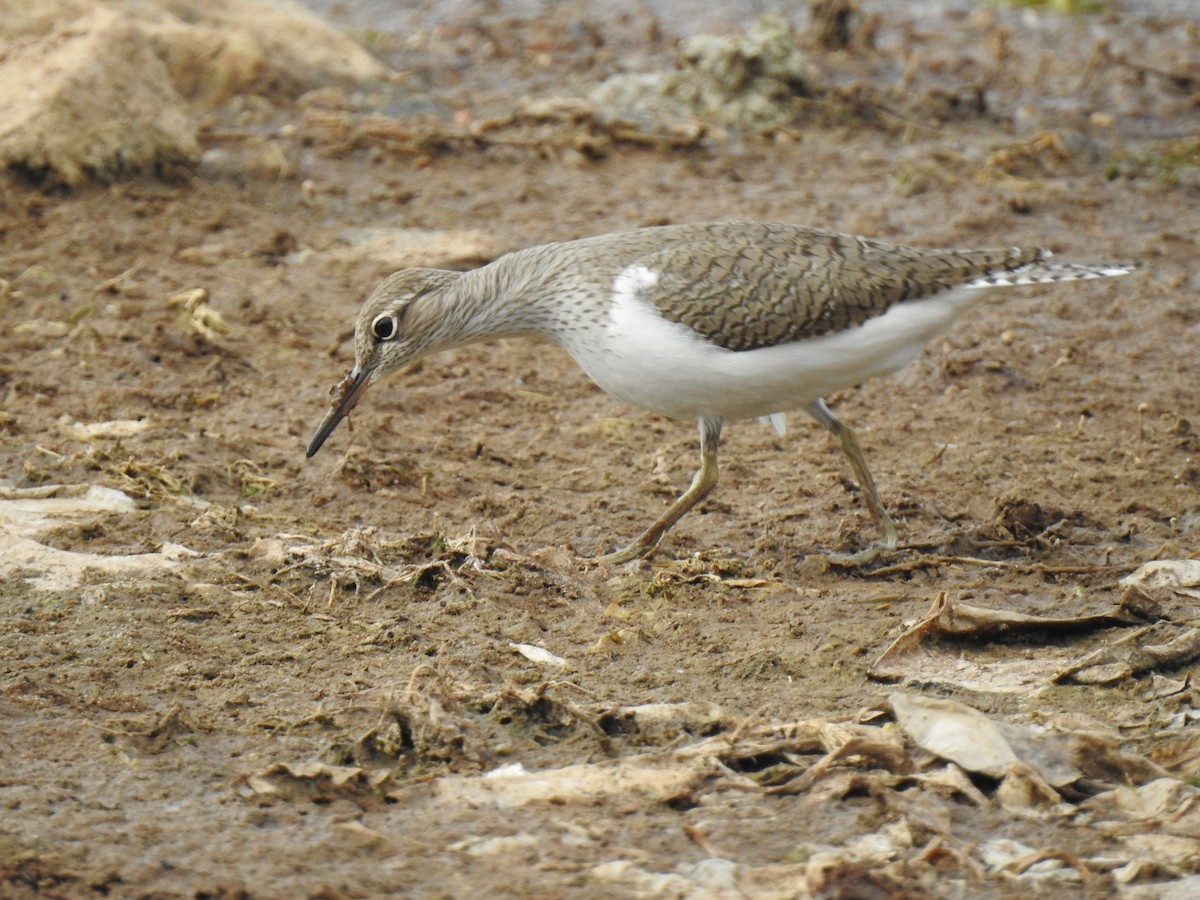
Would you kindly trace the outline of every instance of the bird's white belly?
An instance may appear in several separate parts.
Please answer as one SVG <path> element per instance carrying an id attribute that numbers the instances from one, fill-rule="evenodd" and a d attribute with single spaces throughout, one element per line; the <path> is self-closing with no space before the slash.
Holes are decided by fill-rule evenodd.
<path id="1" fill-rule="evenodd" d="M 673 418 L 721 417 L 727 419 L 751 418 L 799 408 L 825 395 L 896 370 L 917 357 L 926 342 L 947 328 L 960 313 L 986 296 L 987 290 L 958 288 L 928 299 L 899 303 L 884 314 L 849 330 L 772 347 L 734 352 L 710 343 L 686 326 L 667 320 L 635 296 L 617 299 L 605 330 L 593 330 L 562 343 L 597 386 L 620 399 Z"/>

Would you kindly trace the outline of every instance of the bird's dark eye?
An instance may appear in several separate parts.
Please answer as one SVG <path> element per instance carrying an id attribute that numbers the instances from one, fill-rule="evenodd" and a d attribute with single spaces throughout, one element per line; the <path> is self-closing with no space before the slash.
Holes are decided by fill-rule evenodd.
<path id="1" fill-rule="evenodd" d="M 391 313 L 384 313 L 375 318 L 372 324 L 372 331 L 375 337 L 380 340 L 385 341 L 392 339 L 397 334 L 397 320 L 395 315 Z"/>

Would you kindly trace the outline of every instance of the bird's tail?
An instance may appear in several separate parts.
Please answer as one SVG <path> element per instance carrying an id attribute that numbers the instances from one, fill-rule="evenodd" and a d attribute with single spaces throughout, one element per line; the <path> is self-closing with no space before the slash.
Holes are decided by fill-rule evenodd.
<path id="1" fill-rule="evenodd" d="M 1058 261 L 1052 260 L 1050 250 L 1042 250 L 1040 258 L 1009 270 L 997 270 L 978 276 L 965 284 L 966 288 L 985 288 L 1014 285 L 1027 285 L 1092 279 L 1125 275 L 1139 267 L 1137 262 L 1119 262 L 1121 261 L 1089 263 Z"/>

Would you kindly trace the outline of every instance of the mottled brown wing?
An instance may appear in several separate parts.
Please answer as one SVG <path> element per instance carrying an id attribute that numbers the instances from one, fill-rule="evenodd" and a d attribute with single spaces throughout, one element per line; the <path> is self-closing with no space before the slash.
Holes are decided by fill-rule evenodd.
<path id="1" fill-rule="evenodd" d="M 670 320 L 684 324 L 719 346 L 738 352 L 820 336 L 854 327 L 900 302 L 930 296 L 992 272 L 1012 270 L 1042 257 L 1042 250 L 924 250 L 795 226 L 742 223 L 726 223 L 712 226 L 680 227 L 651 241 L 635 263 L 657 273 L 657 283 L 644 287 L 639 295 Z"/>

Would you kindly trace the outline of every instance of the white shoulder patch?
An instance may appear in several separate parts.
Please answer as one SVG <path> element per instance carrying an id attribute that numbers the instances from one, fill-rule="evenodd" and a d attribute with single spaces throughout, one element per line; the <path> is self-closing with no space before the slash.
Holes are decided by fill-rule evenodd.
<path id="1" fill-rule="evenodd" d="M 658 283 L 659 277 L 658 273 L 643 265 L 635 264 L 627 267 L 618 274 L 613 283 L 613 292 L 614 312 L 631 303 L 643 303 L 640 294 L 647 288 L 652 287 Z"/>

